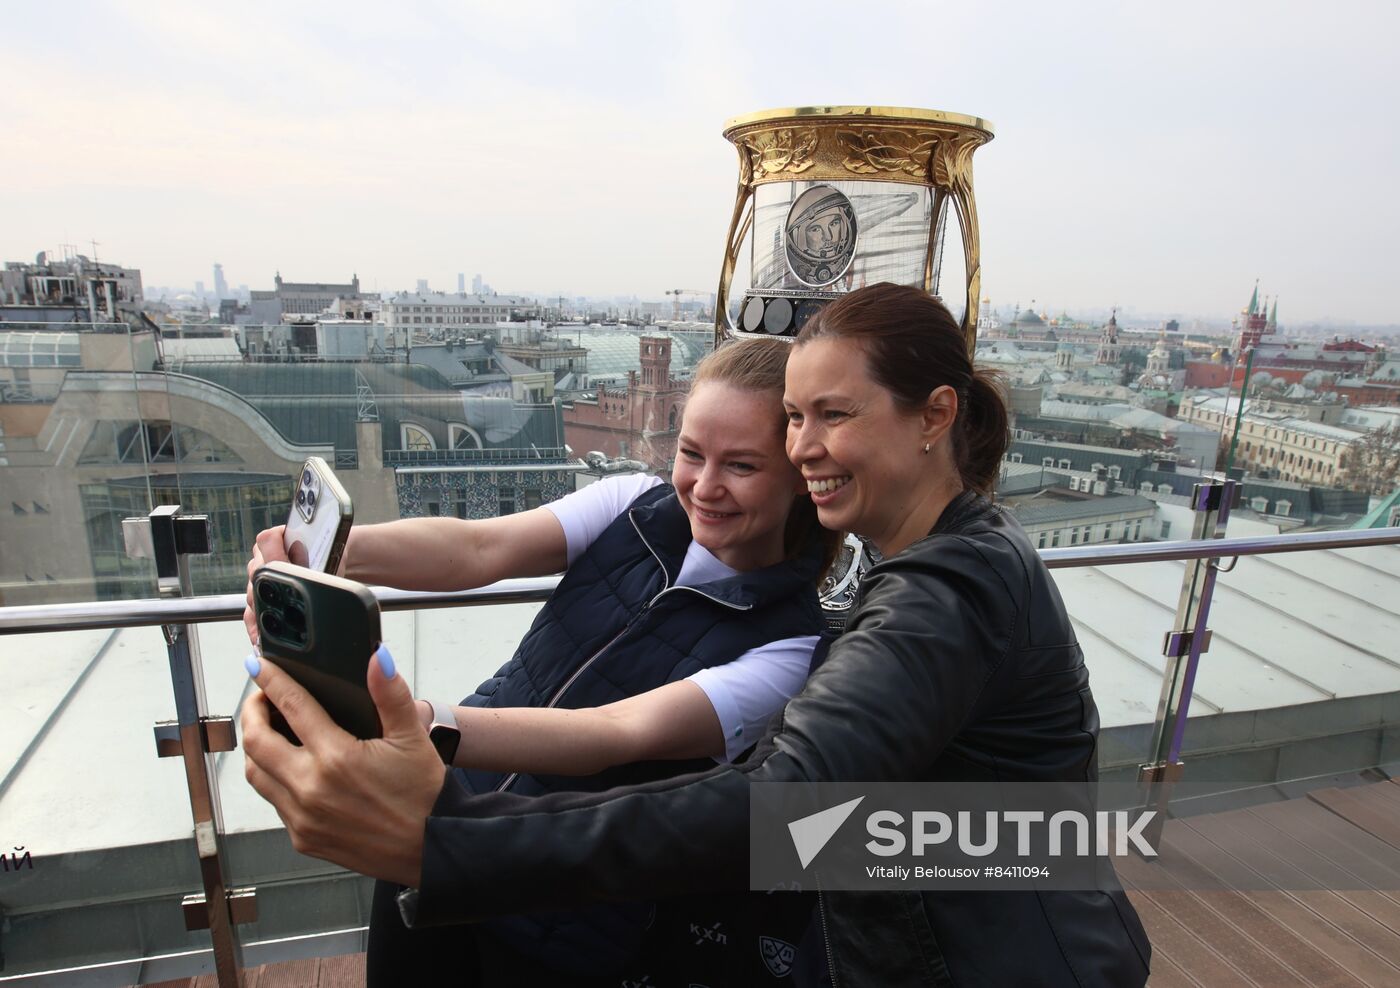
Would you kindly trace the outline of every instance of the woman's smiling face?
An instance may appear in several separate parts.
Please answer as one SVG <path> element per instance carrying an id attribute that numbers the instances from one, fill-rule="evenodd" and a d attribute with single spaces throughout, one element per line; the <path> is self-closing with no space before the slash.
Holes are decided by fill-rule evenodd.
<path id="1" fill-rule="evenodd" d="M 871 377 L 865 353 L 858 342 L 839 338 L 819 338 L 796 346 L 788 361 L 784 405 L 788 414 L 786 452 L 802 474 L 822 525 L 828 529 L 850 531 L 871 539 L 887 553 L 913 541 L 906 529 L 918 524 L 914 511 L 928 462 L 921 454 L 925 438 L 922 416 L 898 407 L 889 391 Z"/>
<path id="2" fill-rule="evenodd" d="M 672 479 L 680 502 L 689 517 L 693 539 L 734 570 L 745 571 L 776 564 L 784 558 L 783 530 L 795 499 L 803 489 L 800 476 L 785 455 L 782 434 L 777 426 L 778 396 L 773 392 L 749 392 L 715 380 L 696 384 L 686 401 Z"/>

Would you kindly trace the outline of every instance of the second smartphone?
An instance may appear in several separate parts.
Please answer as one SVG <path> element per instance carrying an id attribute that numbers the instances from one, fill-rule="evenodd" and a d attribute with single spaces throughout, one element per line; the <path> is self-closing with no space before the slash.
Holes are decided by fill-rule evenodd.
<path id="1" fill-rule="evenodd" d="M 353 505 L 349 496 L 323 458 L 311 457 L 306 460 L 298 480 L 284 533 L 284 549 L 291 562 L 319 572 L 334 573 L 338 570 L 353 520 Z"/>

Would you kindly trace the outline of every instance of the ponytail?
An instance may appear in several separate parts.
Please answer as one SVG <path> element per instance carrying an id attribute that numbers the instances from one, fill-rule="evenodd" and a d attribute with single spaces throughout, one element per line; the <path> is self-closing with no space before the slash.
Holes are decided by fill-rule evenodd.
<path id="1" fill-rule="evenodd" d="M 954 435 L 955 460 L 963 485 L 987 497 L 992 497 L 999 474 L 1001 462 L 1008 446 L 1009 424 L 1004 395 L 1005 387 L 1003 376 L 998 372 L 986 369 L 975 369 L 962 402 Z"/>

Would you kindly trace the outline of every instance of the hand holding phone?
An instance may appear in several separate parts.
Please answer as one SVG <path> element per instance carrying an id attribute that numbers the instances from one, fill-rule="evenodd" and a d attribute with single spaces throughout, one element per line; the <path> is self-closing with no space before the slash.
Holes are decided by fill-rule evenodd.
<path id="1" fill-rule="evenodd" d="M 382 732 L 377 710 L 365 684 L 366 664 L 381 640 L 379 607 L 372 593 L 360 583 L 275 561 L 258 569 L 252 576 L 254 607 L 263 658 L 274 662 L 305 688 L 343 729 L 361 739 L 379 737 Z M 294 743 L 300 743 L 280 715 L 273 725 Z"/>
<path id="2" fill-rule="evenodd" d="M 289 562 L 320 572 L 335 573 L 339 567 L 353 519 L 353 507 L 351 499 L 322 457 L 309 457 L 299 476 L 283 537 L 284 546 Z"/>

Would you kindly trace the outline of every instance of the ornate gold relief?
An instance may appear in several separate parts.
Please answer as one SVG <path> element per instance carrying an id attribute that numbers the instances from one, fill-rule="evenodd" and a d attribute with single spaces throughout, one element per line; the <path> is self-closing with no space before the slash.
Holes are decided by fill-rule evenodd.
<path id="1" fill-rule="evenodd" d="M 972 154 L 982 142 L 963 139 L 955 141 L 943 141 L 932 156 L 932 177 L 934 184 L 940 187 L 965 189 L 970 188 L 972 177 Z"/>
<path id="2" fill-rule="evenodd" d="M 818 141 L 817 133 L 814 129 L 780 128 L 775 130 L 759 131 L 746 135 L 743 139 L 743 146 L 748 150 L 750 171 L 753 178 L 776 175 L 783 172 L 798 174 L 812 167 L 814 163 L 813 157 Z"/>
<path id="3" fill-rule="evenodd" d="M 855 131 L 839 129 L 834 136 L 845 153 L 841 164 L 854 174 L 869 175 L 891 172 L 900 172 L 924 180 L 928 178 L 930 160 L 940 143 L 940 135 L 930 132 L 913 132 L 882 128 Z"/>

